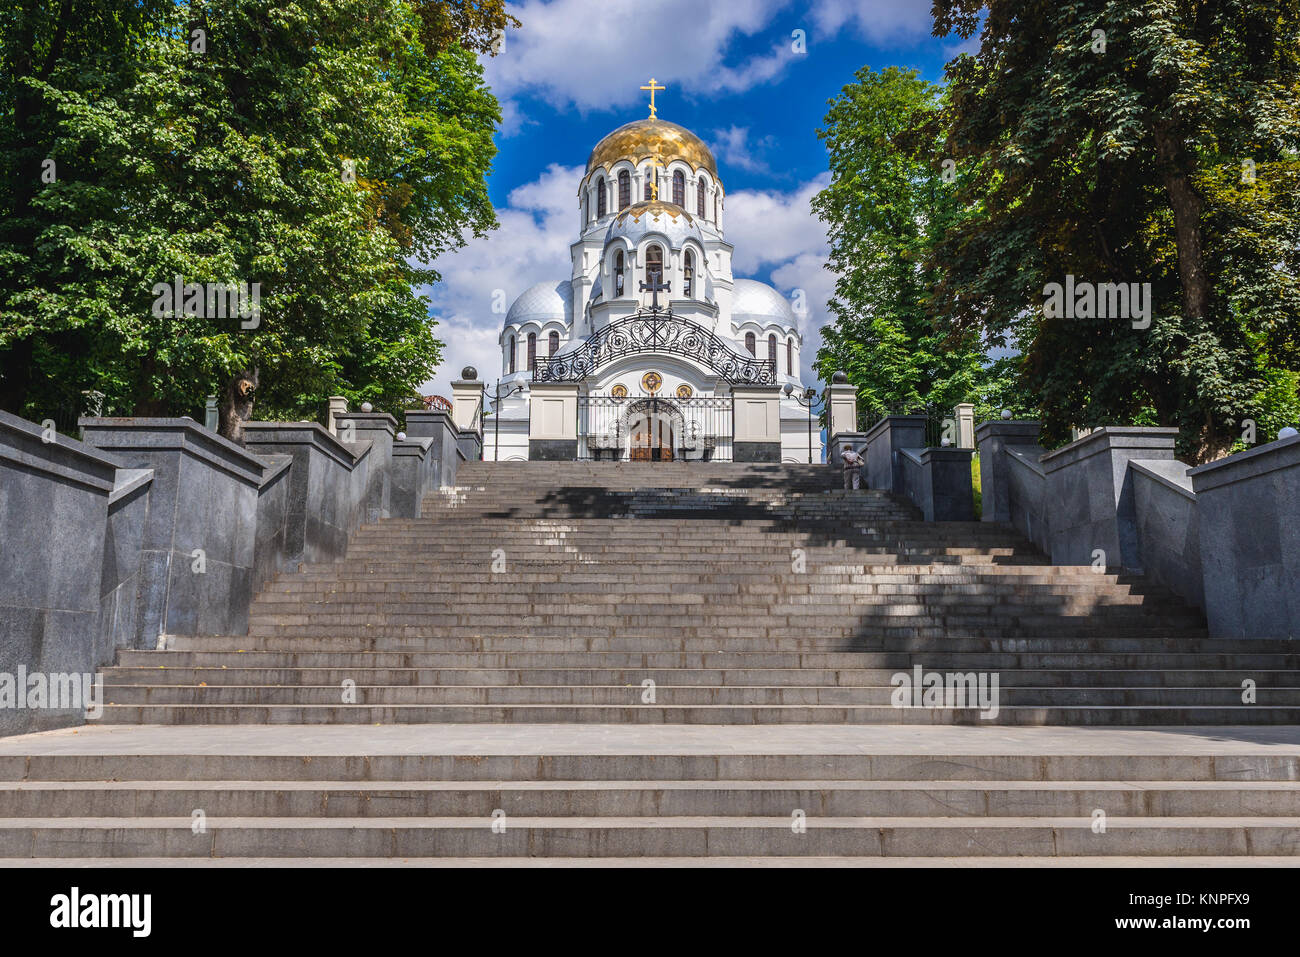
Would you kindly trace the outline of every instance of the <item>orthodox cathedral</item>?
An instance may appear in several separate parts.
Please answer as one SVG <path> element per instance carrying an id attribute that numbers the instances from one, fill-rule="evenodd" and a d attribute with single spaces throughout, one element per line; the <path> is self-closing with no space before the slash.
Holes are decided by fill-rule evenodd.
<path id="1" fill-rule="evenodd" d="M 536 384 L 566 382 L 577 384 L 577 445 L 578 459 L 723 461 L 741 457 L 732 444 L 736 389 L 764 387 L 778 397 L 780 446 L 769 458 L 790 462 L 821 460 L 799 378 L 801 337 L 791 304 L 776 289 L 758 281 L 732 277 L 733 248 L 725 238 L 725 191 L 713 153 L 692 131 L 655 117 L 651 80 L 651 117 L 623 125 L 603 138 L 592 151 L 578 189 L 578 239 L 570 245 L 571 276 L 529 287 L 510 305 L 501 330 L 502 369 L 499 408 L 484 422 L 484 459 L 522 460 L 530 458 L 529 423 Z"/>

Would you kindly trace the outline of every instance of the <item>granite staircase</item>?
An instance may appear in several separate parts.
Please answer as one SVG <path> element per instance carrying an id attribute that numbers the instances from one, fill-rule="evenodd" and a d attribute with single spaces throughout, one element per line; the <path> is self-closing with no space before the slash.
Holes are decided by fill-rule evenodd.
<path id="1" fill-rule="evenodd" d="M 1166 589 L 1115 570 L 1053 566 L 1012 528 L 988 523 L 925 523 L 910 505 L 880 490 L 832 490 L 825 467 L 694 463 L 467 463 L 456 487 L 429 495 L 421 520 L 385 520 L 357 532 L 344 559 L 279 576 L 256 598 L 247 635 L 171 639 L 165 651 L 124 651 L 105 677 L 105 716 L 74 746 L 52 731 L 44 752 L 0 741 L 0 858 L 19 859 L 297 860 L 696 861 L 1023 859 L 1032 861 L 1242 858 L 1300 863 L 1300 679 L 1300 650 L 1281 642 L 1209 640 L 1201 617 Z M 995 702 L 949 697 L 934 707 L 898 707 L 895 676 L 918 672 L 998 680 Z M 196 808 L 215 826 L 192 833 Z"/>

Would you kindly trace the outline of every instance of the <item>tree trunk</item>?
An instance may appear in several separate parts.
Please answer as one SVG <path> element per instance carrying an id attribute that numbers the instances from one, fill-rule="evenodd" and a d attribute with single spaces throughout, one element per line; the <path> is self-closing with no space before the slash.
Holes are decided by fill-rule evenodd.
<path id="1" fill-rule="evenodd" d="M 1205 328 L 1210 316 L 1212 289 L 1205 267 L 1200 218 L 1204 204 L 1192 181 L 1191 171 L 1194 160 L 1173 131 L 1171 123 L 1165 122 L 1155 129 L 1156 153 L 1164 187 L 1173 216 L 1185 327 L 1189 333 Z M 1231 443 L 1222 433 L 1209 412 L 1197 430 L 1192 464 L 1203 464 L 1225 454 Z"/>
<path id="2" fill-rule="evenodd" d="M 1192 182 L 1191 173 L 1192 160 L 1182 144 L 1175 136 L 1169 123 L 1156 127 L 1155 138 L 1157 156 L 1163 183 L 1173 215 L 1184 316 L 1199 324 L 1209 316 L 1211 288 L 1205 269 L 1200 223 L 1203 201 Z"/>

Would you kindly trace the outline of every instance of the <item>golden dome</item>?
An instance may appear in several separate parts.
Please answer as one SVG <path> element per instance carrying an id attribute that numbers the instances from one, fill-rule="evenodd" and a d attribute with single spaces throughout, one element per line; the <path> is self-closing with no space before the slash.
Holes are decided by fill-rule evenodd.
<path id="1" fill-rule="evenodd" d="M 620 127 L 603 138 L 592 151 L 587 166 L 588 174 L 598 167 L 609 169 L 618 160 L 627 159 L 637 163 L 657 156 L 665 166 L 678 158 L 696 170 L 705 169 L 718 180 L 715 158 L 706 145 L 694 133 L 679 125 L 655 118 L 635 121 Z"/>

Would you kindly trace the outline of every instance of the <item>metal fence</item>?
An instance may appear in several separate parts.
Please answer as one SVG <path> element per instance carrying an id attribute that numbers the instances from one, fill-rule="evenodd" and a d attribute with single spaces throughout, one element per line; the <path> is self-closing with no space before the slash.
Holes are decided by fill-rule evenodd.
<path id="1" fill-rule="evenodd" d="M 585 395 L 578 399 L 578 459 L 583 460 L 684 461 L 732 461 L 733 397 L 638 397 L 607 395 Z"/>

